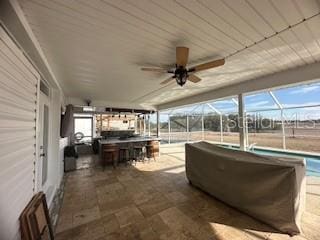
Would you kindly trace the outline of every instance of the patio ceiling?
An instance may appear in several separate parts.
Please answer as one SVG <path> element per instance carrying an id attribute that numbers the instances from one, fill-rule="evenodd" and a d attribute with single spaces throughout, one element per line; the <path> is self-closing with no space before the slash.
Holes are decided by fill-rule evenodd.
<path id="1" fill-rule="evenodd" d="M 71 102 L 76 100 L 90 99 L 95 103 L 105 103 L 120 107 L 158 105 L 180 100 L 189 96 L 240 83 L 247 80 L 254 79 L 301 66 L 314 63 L 320 60 L 320 6 L 317 0 L 274 0 L 270 1 L 262 0 L 231 1 L 225 0 L 180 0 L 174 1 L 164 0 L 160 1 L 152 0 L 127 1 L 121 0 L 69 0 L 19 0 L 23 11 L 55 75 Z M 204 80 L 196 84 L 188 83 L 182 88 L 173 83 L 163 87 L 160 83 L 169 75 L 141 72 L 140 66 L 165 66 L 174 64 L 176 46 L 185 46 L 190 48 L 190 63 L 195 64 L 219 58 L 226 57 L 226 64 L 222 67 L 212 70 L 204 71 L 198 74 Z"/>

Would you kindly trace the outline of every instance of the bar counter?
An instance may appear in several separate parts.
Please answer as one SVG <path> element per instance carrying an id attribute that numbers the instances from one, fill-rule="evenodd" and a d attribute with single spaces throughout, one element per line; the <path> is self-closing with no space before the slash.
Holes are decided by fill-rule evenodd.
<path id="1" fill-rule="evenodd" d="M 159 156 L 159 143 L 161 139 L 162 138 L 156 137 L 148 137 L 138 136 L 138 137 L 118 138 L 120 137 L 114 138 L 103 139 L 99 140 L 99 157 L 101 162 L 105 161 L 103 159 L 105 158 L 103 153 L 105 148 L 107 148 L 109 144 L 111 145 L 115 144 L 120 146 L 129 148 L 131 152 L 134 147 L 138 145 L 142 145 L 144 146 L 150 144 L 156 145 L 155 146 L 155 156 Z M 118 162 L 119 158 L 119 154 L 117 152 L 116 157 L 117 161 L 115 162 Z"/>
<path id="2" fill-rule="evenodd" d="M 162 139 L 158 137 L 128 137 L 130 138 L 121 139 L 117 138 L 103 139 L 99 140 L 99 142 L 101 145 L 106 144 L 122 144 L 129 143 L 142 142 L 155 141 L 159 141 Z"/>

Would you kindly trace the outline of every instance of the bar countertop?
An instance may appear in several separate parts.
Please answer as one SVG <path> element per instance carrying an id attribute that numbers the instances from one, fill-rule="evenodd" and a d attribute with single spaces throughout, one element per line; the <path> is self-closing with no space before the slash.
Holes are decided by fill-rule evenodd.
<path id="1" fill-rule="evenodd" d="M 162 139 L 158 137 L 129 137 L 131 138 L 121 139 L 117 138 L 105 139 L 99 140 L 99 143 L 102 144 L 111 144 L 126 143 L 137 142 L 154 141 L 159 141 Z"/>

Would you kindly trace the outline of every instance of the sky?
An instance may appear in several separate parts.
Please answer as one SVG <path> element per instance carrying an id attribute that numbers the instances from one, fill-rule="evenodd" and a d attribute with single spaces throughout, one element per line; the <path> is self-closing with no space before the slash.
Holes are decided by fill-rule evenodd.
<path id="1" fill-rule="evenodd" d="M 308 84 L 287 88 L 277 89 L 272 91 L 274 95 L 281 105 L 285 108 L 304 106 L 311 106 L 320 105 L 320 82 L 315 82 L 317 83 Z M 207 114 L 216 112 L 227 113 L 233 113 L 237 112 L 237 99 L 228 99 L 212 102 L 208 104 L 197 104 L 190 106 L 162 112 L 160 116 L 160 121 L 167 121 L 169 115 L 192 113 L 201 114 L 203 112 Z M 244 100 L 245 104 L 245 108 L 247 112 L 251 112 L 259 110 L 271 110 L 269 111 L 261 111 L 261 116 L 278 118 L 280 115 L 280 111 L 270 111 L 273 109 L 277 109 L 278 107 L 272 96 L 267 92 L 262 92 L 260 93 L 246 95 Z M 320 106 L 316 107 L 285 110 L 285 115 L 289 118 L 297 117 L 302 120 L 309 118 L 315 119 L 320 118 Z"/>

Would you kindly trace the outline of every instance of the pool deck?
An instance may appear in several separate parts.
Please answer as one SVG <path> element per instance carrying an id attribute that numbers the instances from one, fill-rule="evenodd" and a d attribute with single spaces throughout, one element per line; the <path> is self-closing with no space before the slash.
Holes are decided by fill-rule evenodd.
<path id="1" fill-rule="evenodd" d="M 172 239 L 191 240 L 195 239 L 222 240 L 290 240 L 320 240 L 320 179 L 316 177 L 307 177 L 307 189 L 306 210 L 303 215 L 302 222 L 302 234 L 291 238 L 287 235 L 280 233 L 268 226 L 226 205 L 214 198 L 189 185 L 185 176 L 185 166 L 184 145 L 161 145 L 161 155 L 157 160 L 144 163 L 140 162 L 135 166 L 120 166 L 116 169 L 108 168 L 104 171 L 89 164 L 89 168 L 67 173 L 64 200 L 56 232 L 56 240 L 72 239 L 88 239 L 92 240 L 127 239 Z M 90 161 L 94 162 L 98 157 L 91 155 L 86 157 L 86 164 Z"/>

